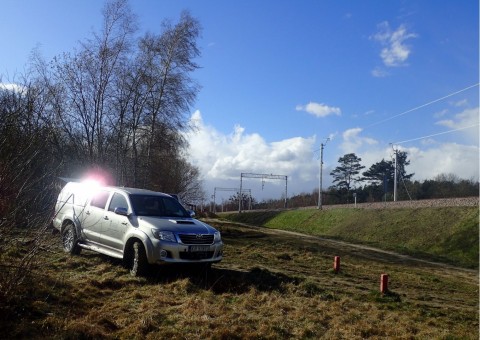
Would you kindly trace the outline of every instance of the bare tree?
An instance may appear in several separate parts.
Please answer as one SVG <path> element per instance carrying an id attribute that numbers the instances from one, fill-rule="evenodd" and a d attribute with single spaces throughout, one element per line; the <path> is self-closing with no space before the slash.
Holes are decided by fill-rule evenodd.
<path id="1" fill-rule="evenodd" d="M 87 162 L 91 164 L 101 164 L 105 162 L 111 128 L 110 122 L 116 114 L 114 100 L 116 78 L 121 75 L 120 70 L 130 51 L 132 36 L 136 29 L 135 17 L 131 12 L 125 0 L 119 0 L 106 3 L 103 12 L 103 26 L 100 34 L 93 33 L 93 38 L 80 43 L 80 49 L 71 54 L 67 53 L 53 60 L 53 69 L 50 75 L 51 94 L 55 97 L 53 101 L 58 109 L 56 111 L 59 120 L 71 144 L 79 145 L 81 156 Z"/>
<path id="2" fill-rule="evenodd" d="M 122 182 L 141 187 L 153 187 L 152 176 L 159 162 L 153 158 L 160 157 L 163 165 L 169 166 L 169 160 L 178 158 L 178 154 L 187 145 L 178 132 L 187 128 L 187 113 L 197 94 L 199 88 L 190 76 L 191 72 L 199 67 L 193 60 L 200 54 L 195 43 L 200 31 L 199 23 L 185 11 L 177 24 L 173 25 L 167 20 L 162 25 L 162 32 L 158 35 L 147 33 L 139 41 L 135 57 L 126 63 L 116 89 L 116 106 L 119 119 L 111 122 L 114 130 L 117 159 L 115 159 L 117 172 Z"/>
<path id="3" fill-rule="evenodd" d="M 50 99 L 47 108 L 61 134 L 63 154 L 70 154 L 71 168 L 82 166 L 100 166 L 114 173 L 117 184 L 151 188 L 155 157 L 161 157 L 168 166 L 170 159 L 180 159 L 179 153 L 188 145 L 179 132 L 189 127 L 187 114 L 197 95 L 199 87 L 190 74 L 199 67 L 194 61 L 200 54 L 196 41 L 200 33 L 200 23 L 187 12 L 183 12 L 177 24 L 165 21 L 159 34 L 145 34 L 141 39 L 135 40 L 133 35 L 136 29 L 135 18 L 124 0 L 120 0 L 107 3 L 103 12 L 104 20 L 101 32 L 93 34 L 93 38 L 83 41 L 77 50 L 70 54 L 66 53 L 54 59 L 51 67 L 38 56 L 33 59 L 39 81 L 43 81 Z M 171 139 L 171 132 L 176 132 L 175 139 Z M 172 142 L 178 143 L 175 147 L 171 147 Z"/>
<path id="4" fill-rule="evenodd" d="M 155 133 L 159 126 L 163 125 L 172 130 L 181 130 L 186 128 L 186 119 L 185 115 L 195 99 L 199 89 L 197 85 L 190 76 L 190 73 L 197 69 L 198 65 L 193 60 L 201 54 L 195 42 L 200 33 L 200 26 L 198 21 L 187 12 L 182 12 L 179 23 L 172 25 L 169 21 L 165 21 L 162 26 L 163 30 L 161 35 L 146 34 L 140 41 L 140 48 L 145 66 L 145 79 L 149 90 L 145 123 L 149 126 L 148 134 L 147 157 L 146 169 L 148 174 L 152 164 L 153 148 L 157 147 L 166 140 L 156 140 L 162 135 Z M 144 185 L 148 184 L 149 179 L 145 176 Z"/>

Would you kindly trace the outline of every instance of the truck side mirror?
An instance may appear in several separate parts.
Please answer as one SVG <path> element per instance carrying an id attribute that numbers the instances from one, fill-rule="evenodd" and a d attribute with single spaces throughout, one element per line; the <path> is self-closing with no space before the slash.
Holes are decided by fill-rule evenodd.
<path id="1" fill-rule="evenodd" d="M 114 213 L 120 215 L 124 216 L 129 217 L 129 214 L 127 209 L 122 207 L 115 207 L 114 209 Z"/>

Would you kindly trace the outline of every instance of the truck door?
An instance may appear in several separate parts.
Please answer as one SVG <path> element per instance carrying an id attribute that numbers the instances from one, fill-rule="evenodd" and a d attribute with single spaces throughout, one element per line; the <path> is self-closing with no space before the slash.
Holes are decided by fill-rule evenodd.
<path id="1" fill-rule="evenodd" d="M 106 204 L 111 193 L 107 190 L 100 190 L 95 192 L 86 208 L 84 218 L 82 225 L 82 231 L 88 241 L 99 242 L 102 231 L 105 227 L 105 223 L 108 222 L 108 218 L 105 213 L 106 213 Z"/>
<path id="2" fill-rule="evenodd" d="M 111 199 L 107 210 L 105 214 L 106 218 L 100 242 L 105 245 L 113 248 L 119 251 L 123 251 L 124 243 L 124 236 L 131 224 L 129 218 L 126 216 L 120 215 L 115 213 L 115 208 L 122 208 L 127 211 L 131 212 L 128 202 L 125 196 L 120 193 L 114 193 Z"/>

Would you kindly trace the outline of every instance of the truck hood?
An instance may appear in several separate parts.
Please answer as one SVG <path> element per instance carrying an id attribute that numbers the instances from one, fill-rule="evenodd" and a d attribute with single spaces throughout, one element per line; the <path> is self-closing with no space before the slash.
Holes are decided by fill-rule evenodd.
<path id="1" fill-rule="evenodd" d="M 202 222 L 192 218 L 186 218 L 180 219 L 164 217 L 155 217 L 139 216 L 138 219 L 140 226 L 159 229 L 161 230 L 177 232 L 190 233 L 212 234 L 216 232 L 216 229 Z"/>

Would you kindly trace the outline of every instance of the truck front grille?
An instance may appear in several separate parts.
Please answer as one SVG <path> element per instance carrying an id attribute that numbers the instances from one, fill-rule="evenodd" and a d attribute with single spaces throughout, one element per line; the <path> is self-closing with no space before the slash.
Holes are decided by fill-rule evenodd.
<path id="1" fill-rule="evenodd" d="M 179 234 L 180 241 L 184 244 L 193 244 L 191 245 L 200 244 L 213 244 L 214 239 L 214 235 L 208 234 Z"/>

